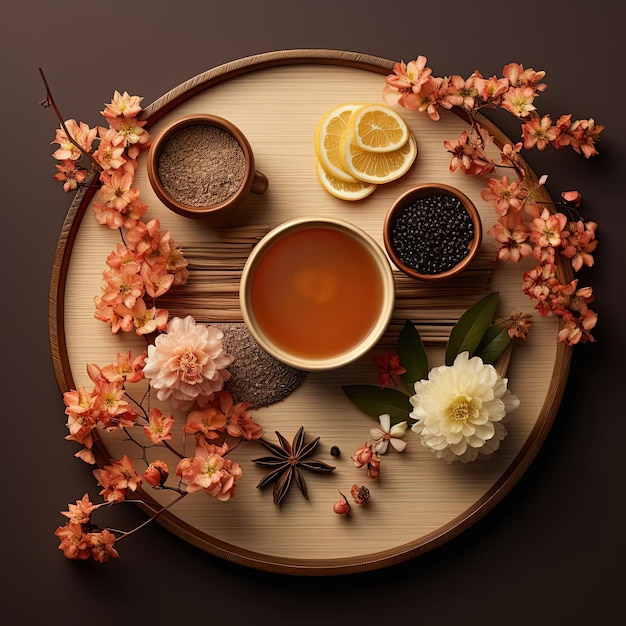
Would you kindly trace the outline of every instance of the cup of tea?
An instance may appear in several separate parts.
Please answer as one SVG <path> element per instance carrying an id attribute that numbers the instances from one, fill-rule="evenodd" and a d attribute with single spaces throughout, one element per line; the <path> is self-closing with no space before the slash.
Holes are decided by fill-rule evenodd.
<path id="1" fill-rule="evenodd" d="M 395 285 L 391 265 L 382 247 L 367 233 L 349 222 L 332 217 L 316 218 L 305 217 L 288 221 L 274 228 L 255 246 L 244 265 L 240 286 L 240 304 L 244 320 L 251 334 L 262 348 L 276 359 L 292 367 L 306 371 L 332 370 L 347 365 L 363 356 L 377 344 L 388 327 L 395 304 Z"/>
<path id="2" fill-rule="evenodd" d="M 247 138 L 237 126 L 222 117 L 210 114 L 193 114 L 175 120 L 154 137 L 148 153 L 147 168 L 150 183 L 156 195 L 168 208 L 185 217 L 199 218 L 238 206 L 249 193 L 264 194 L 268 187 L 268 177 L 256 170 L 253 151 Z"/>

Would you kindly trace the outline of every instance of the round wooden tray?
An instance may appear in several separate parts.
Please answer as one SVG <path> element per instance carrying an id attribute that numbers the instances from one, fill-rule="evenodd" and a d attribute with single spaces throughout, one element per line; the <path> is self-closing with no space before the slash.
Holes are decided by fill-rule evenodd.
<path id="1" fill-rule="evenodd" d="M 528 340 L 515 345 L 508 371 L 509 387 L 522 401 L 507 426 L 509 434 L 493 458 L 468 464 L 448 464 L 435 458 L 409 430 L 406 452 L 385 454 L 380 479 L 370 480 L 349 458 L 367 439 L 374 422 L 349 403 L 340 386 L 354 383 L 377 384 L 377 374 L 370 358 L 333 372 L 308 374 L 303 382 L 288 398 L 254 412 L 271 440 L 276 430 L 290 439 L 302 425 L 308 438 L 322 437 L 315 456 L 337 466 L 330 475 L 306 474 L 310 500 L 306 501 L 294 487 L 280 506 L 273 505 L 270 491 L 255 488 L 265 470 L 251 462 L 265 451 L 259 442 L 245 444 L 232 454 L 245 470 L 234 498 L 223 504 L 200 492 L 188 496 L 156 519 L 172 533 L 214 555 L 255 569 L 290 574 L 313 575 L 343 574 L 382 568 L 418 556 L 456 537 L 500 502 L 533 461 L 551 426 L 561 400 L 570 367 L 571 350 L 556 342 L 557 319 L 535 315 Z M 149 185 L 143 153 L 135 183 L 149 209 L 146 219 L 156 217 L 183 249 L 223 248 L 222 265 L 234 271 L 241 263 L 241 239 L 249 241 L 252 226 L 258 225 L 258 236 L 276 224 L 300 215 L 341 217 L 357 224 L 382 244 L 382 223 L 391 202 L 410 187 L 423 182 L 446 182 L 464 191 L 478 206 L 485 232 L 496 220 L 495 211 L 479 196 L 484 183 L 459 172 L 451 173 L 443 139 L 455 140 L 467 125 L 460 115 L 445 110 L 436 124 L 424 114 L 402 111 L 418 142 L 418 159 L 410 172 L 400 180 L 381 187 L 363 202 L 349 203 L 326 194 L 316 179 L 313 137 L 316 122 L 329 109 L 342 102 L 381 102 L 385 75 L 392 71 L 393 61 L 356 53 L 328 50 L 290 50 L 262 54 L 222 65 L 183 83 L 145 109 L 148 129 L 154 136 L 167 122 L 190 113 L 212 113 L 230 120 L 246 134 L 254 151 L 257 168 L 270 178 L 269 190 L 262 196 L 251 195 L 240 208 L 226 216 L 202 221 L 184 219 L 162 206 Z M 87 363 L 113 363 L 118 352 L 145 350 L 145 341 L 134 335 L 112 335 L 107 325 L 94 319 L 93 297 L 99 292 L 106 257 L 118 243 L 120 234 L 96 223 L 90 208 L 94 188 L 82 188 L 75 197 L 60 236 L 50 289 L 50 341 L 56 376 L 61 391 L 92 386 L 86 371 Z M 404 319 L 412 319 L 423 332 L 431 366 L 442 363 L 445 335 L 464 309 L 491 290 L 500 292 L 500 313 L 507 316 L 514 308 L 532 313 L 532 303 L 522 292 L 522 273 L 534 265 L 494 264 L 495 251 L 490 235 L 484 235 L 477 285 L 453 281 L 432 294 L 398 276 L 399 297 L 393 323 L 380 350 L 393 346 L 394 333 Z M 207 292 L 178 306 L 170 297 L 166 306 L 172 314 L 194 313 L 200 321 L 239 321 L 235 296 L 224 302 L 207 288 Z M 354 484 L 368 486 L 372 499 L 346 517 L 333 514 L 332 504 Z M 101 460 L 136 454 L 121 433 L 102 433 L 97 445 Z M 140 492 L 146 508 L 170 502 L 171 494 Z M 449 323 L 436 327 L 431 323 L 433 310 L 448 311 Z M 506 139 L 499 130 L 483 120 L 500 142 Z M 342 451 L 338 458 L 328 454 L 334 444 Z"/>

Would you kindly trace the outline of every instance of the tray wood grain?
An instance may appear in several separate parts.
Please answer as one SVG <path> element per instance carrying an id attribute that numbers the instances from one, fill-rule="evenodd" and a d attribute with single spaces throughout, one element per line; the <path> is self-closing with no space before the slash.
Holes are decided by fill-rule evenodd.
<path id="1" fill-rule="evenodd" d="M 331 475 L 306 475 L 311 499 L 307 501 L 294 489 L 280 507 L 273 505 L 270 492 L 255 489 L 263 471 L 250 461 L 263 450 L 258 443 L 242 445 L 234 454 L 245 470 L 234 499 L 222 504 L 201 493 L 190 495 L 158 518 L 158 522 L 178 537 L 218 557 L 256 569 L 294 575 L 333 575 L 383 568 L 423 554 L 459 535 L 499 503 L 529 467 L 547 436 L 559 406 L 569 371 L 572 350 L 556 342 L 558 320 L 536 316 L 527 342 L 515 345 L 508 371 L 509 387 L 522 401 L 507 426 L 509 433 L 500 450 L 489 460 L 465 465 L 443 463 L 419 444 L 418 437 L 409 432 L 406 453 L 385 455 L 381 477 L 374 482 L 353 466 L 349 456 L 365 441 L 374 422 L 351 405 L 341 390 L 341 384 L 376 383 L 376 371 L 368 358 L 335 372 L 308 374 L 303 384 L 285 400 L 257 411 L 256 416 L 270 438 L 276 429 L 290 438 L 302 424 L 308 438 L 322 437 L 316 456 L 338 466 Z M 334 215 L 354 222 L 382 244 L 382 219 L 394 199 L 414 184 L 446 181 L 474 199 L 486 230 L 497 220 L 493 208 L 479 197 L 483 184 L 459 172 L 451 173 L 443 139 L 455 139 L 467 125 L 462 116 L 444 110 L 441 121 L 433 124 L 423 113 L 402 112 L 418 142 L 419 157 L 408 175 L 379 189 L 360 203 L 343 202 L 327 194 L 316 180 L 313 134 L 319 116 L 342 101 L 380 102 L 385 75 L 392 70 L 393 61 L 352 52 L 328 50 L 286 50 L 253 56 L 222 65 L 183 83 L 147 107 L 145 114 L 152 135 L 174 118 L 201 111 L 223 116 L 241 128 L 251 143 L 258 169 L 267 175 L 271 185 L 264 196 L 251 196 L 230 215 L 204 221 L 188 220 L 165 209 L 150 188 L 143 154 L 136 181 L 150 218 L 157 217 L 182 248 L 224 241 L 224 233 L 248 223 L 268 227 L 299 215 Z M 50 345 L 59 390 L 91 386 L 86 371 L 87 363 L 112 363 L 118 351 L 142 351 L 146 344 L 139 336 L 113 336 L 107 326 L 93 318 L 93 297 L 99 292 L 104 262 L 119 240 L 118 233 L 97 224 L 90 208 L 94 187 L 85 187 L 76 194 L 61 232 L 52 273 L 49 306 Z M 500 291 L 502 315 L 516 309 L 532 312 L 532 304 L 521 291 L 522 272 L 534 265 L 496 264 L 487 283 L 474 293 L 441 295 L 440 305 L 449 307 L 451 319 L 488 290 Z M 334 515 L 331 504 L 354 483 L 367 485 L 373 495 L 370 501 L 347 517 Z M 132 452 L 121 433 L 103 434 L 96 444 L 100 462 Z M 419 298 L 399 310 L 396 315 L 428 326 L 428 309 Z M 166 493 L 141 492 L 146 512 L 169 501 Z M 435 339 L 427 344 L 431 366 L 443 362 L 443 344 Z M 483 261 L 496 255 L 489 235 L 484 237 L 481 253 Z M 483 120 L 501 143 L 507 138 L 487 120 Z M 343 451 L 337 459 L 328 454 L 333 444 Z M 130 391 L 140 397 L 144 388 L 138 385 Z"/>

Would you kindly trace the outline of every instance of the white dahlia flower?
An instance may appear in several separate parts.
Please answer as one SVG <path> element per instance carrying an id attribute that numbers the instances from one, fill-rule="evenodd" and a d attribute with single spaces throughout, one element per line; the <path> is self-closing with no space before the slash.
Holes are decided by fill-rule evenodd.
<path id="1" fill-rule="evenodd" d="M 159 400 L 169 399 L 173 408 L 179 410 L 188 410 L 195 402 L 201 407 L 206 406 L 213 396 L 230 377 L 230 372 L 226 369 L 233 361 L 232 355 L 228 354 L 222 345 L 223 333 L 216 326 L 197 324 L 192 316 L 182 318 L 172 318 L 168 324 L 166 333 L 158 335 L 153 345 L 149 346 L 143 374 L 150 380 L 151 387 L 156 389 Z"/>
<path id="2" fill-rule="evenodd" d="M 486 364 L 478 357 L 469 358 L 468 352 L 463 352 L 456 357 L 453 365 L 434 368 L 429 372 L 428 379 L 415 382 L 415 393 L 410 399 L 413 409 L 409 416 L 418 421 L 410 428 L 420 435 L 421 443 L 430 448 L 438 457 L 450 462 L 458 460 L 464 463 L 475 460 L 480 455 L 490 455 L 498 449 L 507 432 L 503 422 L 508 419 L 507 415 L 519 406 L 519 399 L 507 389 L 507 379 L 500 377 L 492 365 Z"/>

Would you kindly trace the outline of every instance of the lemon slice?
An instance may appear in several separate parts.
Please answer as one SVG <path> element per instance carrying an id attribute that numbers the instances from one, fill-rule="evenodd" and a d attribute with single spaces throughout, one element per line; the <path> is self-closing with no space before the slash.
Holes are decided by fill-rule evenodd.
<path id="1" fill-rule="evenodd" d="M 349 127 L 352 134 L 352 140 L 360 149 L 375 152 L 390 152 L 402 148 L 409 138 L 409 130 L 404 118 L 390 107 L 384 104 L 366 104 L 354 111 L 349 121 Z"/>
<path id="2" fill-rule="evenodd" d="M 322 166 L 329 175 L 343 182 L 354 183 L 359 182 L 356 178 L 344 170 L 340 152 L 340 145 L 341 137 L 348 128 L 348 124 L 353 112 L 363 105 L 356 103 L 345 103 L 330 109 L 319 121 L 315 129 L 314 142 L 316 156 Z"/>
<path id="3" fill-rule="evenodd" d="M 362 149 L 353 143 L 352 134 L 348 128 L 340 140 L 340 151 L 344 170 L 359 180 L 375 184 L 384 184 L 400 178 L 409 170 L 417 155 L 417 146 L 414 136 L 410 132 L 407 142 L 397 150 L 386 152 L 374 152 Z"/>
<path id="4" fill-rule="evenodd" d="M 318 178 L 323 188 L 332 195 L 343 200 L 355 201 L 360 200 L 368 196 L 374 192 L 378 185 L 361 181 L 351 182 L 346 182 L 334 177 L 326 171 L 318 160 L 316 163 L 316 170 Z"/>

